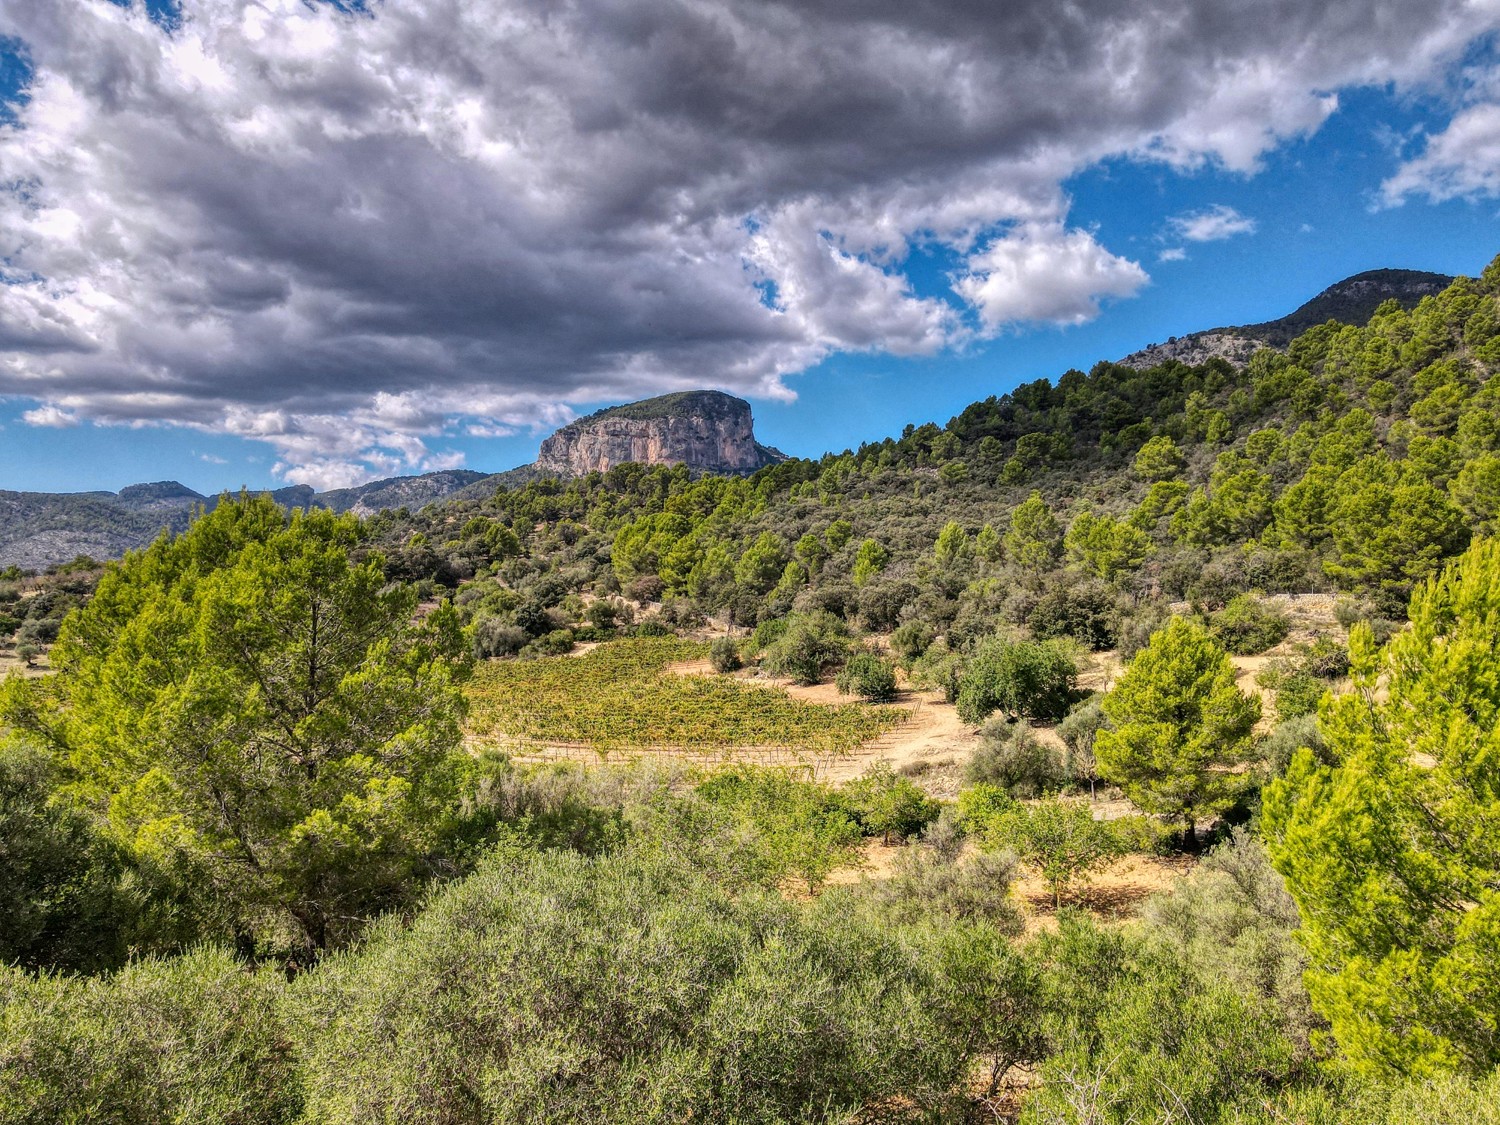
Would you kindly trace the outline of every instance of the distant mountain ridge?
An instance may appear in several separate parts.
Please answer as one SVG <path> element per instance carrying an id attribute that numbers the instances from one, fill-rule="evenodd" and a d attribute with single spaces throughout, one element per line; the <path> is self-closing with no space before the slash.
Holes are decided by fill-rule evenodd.
<path id="1" fill-rule="evenodd" d="M 755 440 L 749 403 L 719 391 L 695 389 L 609 407 L 569 423 L 545 440 L 537 462 L 497 474 L 458 469 L 387 479 L 321 493 L 304 484 L 271 491 L 273 499 L 288 507 L 319 507 L 366 516 L 385 509 L 421 507 L 442 500 L 485 499 L 501 487 L 519 487 L 542 476 L 585 476 L 627 461 L 685 465 L 696 473 L 748 473 L 786 459 L 784 454 Z M 115 493 L 100 491 L 74 493 L 0 492 L 0 565 L 39 569 L 84 554 L 107 560 L 147 544 L 163 530 L 183 530 L 200 505 L 210 507 L 217 501 L 174 481 L 133 484 Z M 1361 326 L 1384 300 L 1394 299 L 1408 309 L 1452 283 L 1452 277 L 1424 271 L 1384 269 L 1357 274 L 1332 285 L 1283 318 L 1257 324 L 1204 330 L 1147 347 L 1117 362 L 1145 368 L 1173 360 L 1195 365 L 1217 355 L 1242 364 L 1261 346 L 1283 347 L 1302 331 L 1331 319 Z"/>
<path id="2" fill-rule="evenodd" d="M 165 530 L 176 532 L 185 529 L 199 507 L 213 508 L 218 496 L 206 496 L 174 480 L 129 485 L 117 492 L 47 493 L 0 490 L 0 567 L 15 565 L 35 570 L 85 554 L 101 560 L 119 557 L 129 550 L 144 546 Z M 319 493 L 308 485 L 288 486 L 268 493 L 285 507 L 324 507 L 338 512 L 351 511 L 362 516 L 387 508 L 423 506 L 491 477 L 473 470 L 446 470 L 417 476 L 387 478 L 356 487 Z"/>
<path id="3" fill-rule="evenodd" d="M 1393 269 L 1378 269 L 1357 274 L 1333 284 L 1283 318 L 1255 324 L 1207 329 L 1149 346 L 1116 361 L 1125 366 L 1148 368 L 1171 360 L 1193 365 L 1218 356 L 1242 364 L 1261 346 L 1283 348 L 1304 331 L 1331 320 L 1353 325 L 1364 325 L 1383 301 L 1393 299 L 1409 310 L 1425 297 L 1438 294 L 1455 280 L 1451 276 L 1424 271 Z"/>

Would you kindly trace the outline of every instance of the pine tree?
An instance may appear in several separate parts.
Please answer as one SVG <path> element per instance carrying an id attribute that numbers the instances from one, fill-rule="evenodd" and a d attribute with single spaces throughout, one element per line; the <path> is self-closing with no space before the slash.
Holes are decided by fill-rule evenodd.
<path id="1" fill-rule="evenodd" d="M 1352 632 L 1355 690 L 1323 701 L 1318 722 L 1327 749 L 1322 761 L 1304 749 L 1265 794 L 1264 820 L 1272 856 L 1298 903 L 1311 964 L 1307 980 L 1313 1000 L 1351 1061 L 1367 1072 L 1396 1072 L 1424 1076 L 1453 1069 L 1482 1073 L 1500 1064 L 1500 543 L 1484 540 L 1417 591 L 1410 605 L 1411 626 L 1377 652 L 1367 626 Z"/>
<path id="2" fill-rule="evenodd" d="M 1242 779 L 1228 769 L 1248 755 L 1251 731 L 1260 714 L 1259 704 L 1236 687 L 1234 668 L 1226 653 L 1200 626 L 1180 616 L 1151 638 L 1101 705 L 1113 728 L 1099 731 L 1093 747 L 1100 777 L 1120 785 L 1130 799 L 1143 810 L 1182 823 L 1187 844 L 1194 844 L 1196 820 L 1229 808 L 1244 784 Z"/>

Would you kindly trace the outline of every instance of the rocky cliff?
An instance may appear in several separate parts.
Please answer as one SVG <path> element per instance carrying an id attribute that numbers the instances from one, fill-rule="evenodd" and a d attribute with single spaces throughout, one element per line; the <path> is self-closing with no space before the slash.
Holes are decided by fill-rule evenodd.
<path id="1" fill-rule="evenodd" d="M 573 477 L 607 469 L 622 463 L 683 464 L 695 472 L 726 474 L 748 473 L 785 459 L 780 452 L 759 444 L 754 437 L 750 405 L 745 401 L 717 391 L 694 391 L 671 394 L 604 410 L 570 423 L 543 441 L 536 467 L 547 472 Z"/>

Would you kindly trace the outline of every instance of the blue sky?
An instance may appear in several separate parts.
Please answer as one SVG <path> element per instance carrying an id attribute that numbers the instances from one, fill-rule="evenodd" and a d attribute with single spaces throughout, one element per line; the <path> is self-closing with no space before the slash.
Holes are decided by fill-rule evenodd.
<path id="1" fill-rule="evenodd" d="M 1436 5 L 1416 31 L 1347 3 L 1303 20 L 1246 11 L 1256 30 L 1186 18 L 1188 40 L 1147 45 L 1100 102 L 1099 62 L 1117 57 L 1132 19 L 1157 27 L 1163 5 L 1111 5 L 1112 19 L 1068 29 L 1053 70 L 997 54 L 1049 18 L 1050 5 L 991 18 L 954 0 L 952 20 L 922 26 L 901 6 L 868 27 L 833 21 L 822 4 L 788 5 L 805 32 L 791 45 L 744 4 L 715 0 L 709 25 L 642 0 L 639 25 L 615 27 L 585 0 L 565 7 L 580 20 L 559 63 L 541 26 L 473 47 L 496 71 L 434 64 L 422 44 L 445 41 L 458 54 L 496 23 L 442 24 L 444 7 L 424 0 L 352 14 L 292 1 L 197 0 L 166 30 L 138 10 L 79 0 L 84 17 L 62 26 L 0 7 L 13 56 L 0 81 L 11 108 L 0 149 L 12 182 L 0 199 L 7 283 L 0 293 L 0 488 L 77 491 L 174 478 L 202 491 L 305 481 L 323 487 L 446 466 L 498 471 L 532 459 L 542 437 L 572 413 L 684 386 L 716 385 L 751 398 L 761 441 L 809 457 L 950 417 L 971 401 L 1197 329 L 1276 318 L 1346 275 L 1381 266 L 1476 274 L 1500 249 L 1493 27 L 1463 5 Z M 828 76 L 791 91 L 776 59 L 810 42 Z M 936 50 L 967 61 L 963 80 L 921 69 Z M 889 32 L 896 26 L 925 50 L 911 58 Z M 1159 50 L 1181 73 L 1151 78 Z M 494 18 L 509 0 L 470 6 Z M 712 32 L 735 25 L 732 49 Z"/>

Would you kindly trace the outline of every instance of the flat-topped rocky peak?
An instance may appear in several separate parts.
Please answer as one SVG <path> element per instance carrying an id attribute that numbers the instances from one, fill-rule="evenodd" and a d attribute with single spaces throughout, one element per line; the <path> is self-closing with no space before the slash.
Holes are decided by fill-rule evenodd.
<path id="1" fill-rule="evenodd" d="M 544 441 L 536 464 L 538 469 L 567 476 L 579 476 L 629 462 L 648 464 L 683 464 L 696 473 L 745 474 L 785 459 L 782 454 L 755 441 L 750 404 L 720 391 L 698 390 L 669 394 L 602 410 L 566 425 Z"/>

